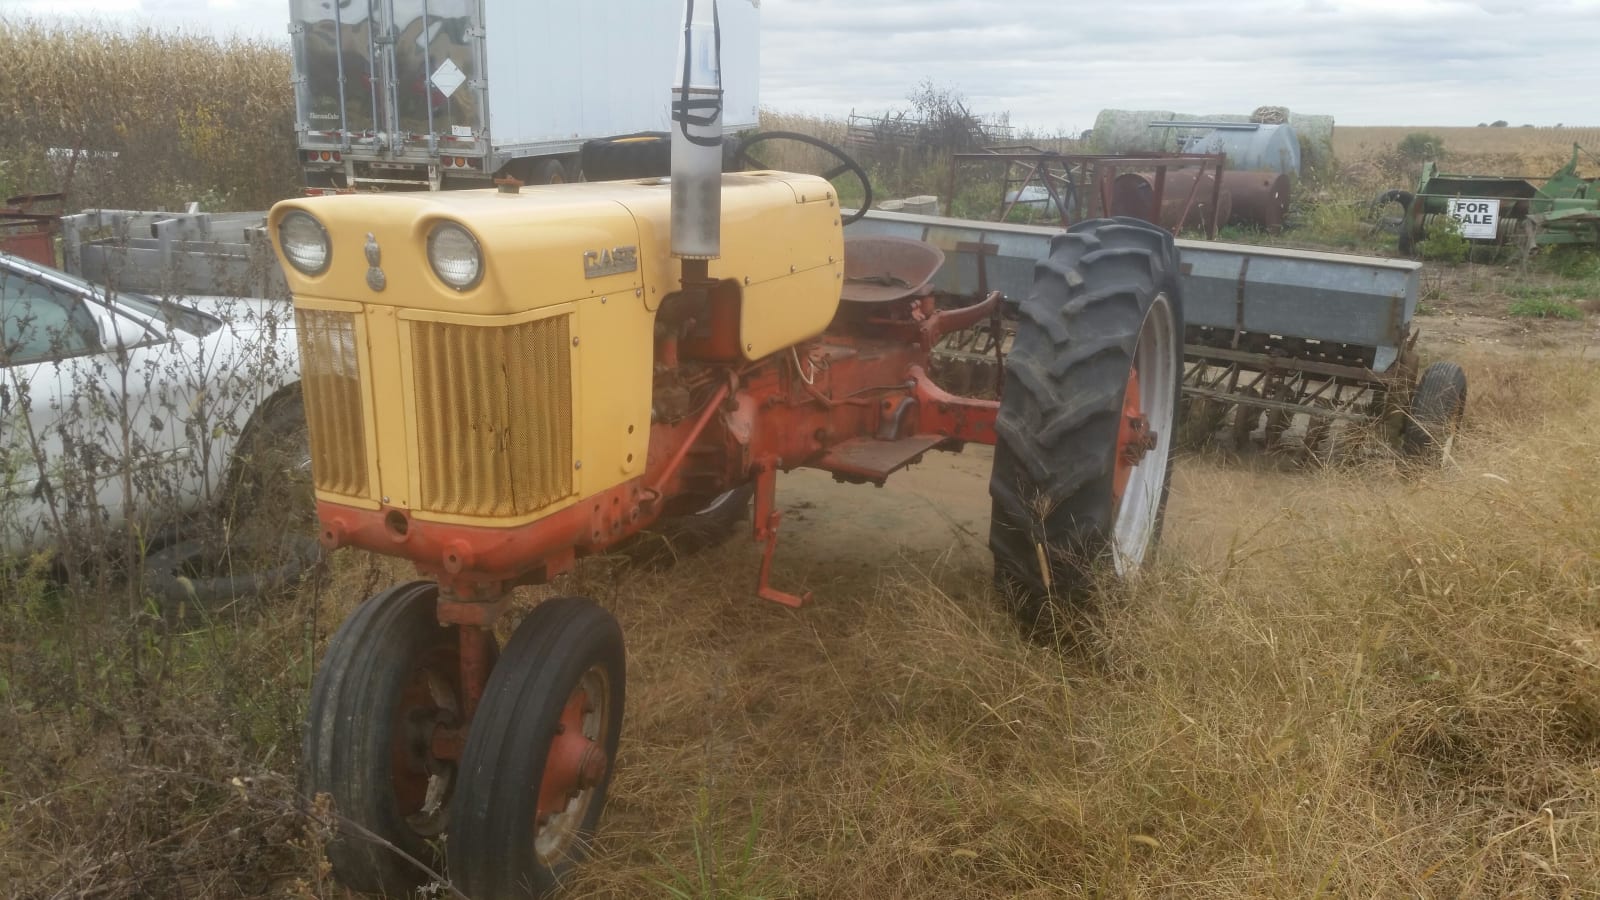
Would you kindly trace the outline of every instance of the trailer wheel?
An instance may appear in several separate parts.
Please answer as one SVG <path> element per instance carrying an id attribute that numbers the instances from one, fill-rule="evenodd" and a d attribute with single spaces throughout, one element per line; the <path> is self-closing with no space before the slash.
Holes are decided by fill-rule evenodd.
<path id="1" fill-rule="evenodd" d="M 530 183 L 536 185 L 564 184 L 568 181 L 566 169 L 561 160 L 556 158 L 546 158 L 538 161 L 532 168 L 532 176 Z"/>
<path id="2" fill-rule="evenodd" d="M 1129 577 L 1148 561 L 1158 538 L 1168 490 L 1172 443 L 1178 423 L 1183 324 L 1178 255 L 1171 233 L 1137 219 L 1117 218 L 1081 222 L 1053 240 L 1050 255 L 1035 266 L 1035 284 L 1019 310 L 1014 347 L 1007 359 L 990 491 L 993 502 L 990 539 L 997 588 L 1026 628 L 1047 626 L 1058 605 L 1083 598 L 1104 569 Z"/>
<path id="3" fill-rule="evenodd" d="M 1467 384 L 1465 372 L 1454 362 L 1442 361 L 1431 363 L 1424 372 L 1412 397 L 1410 409 L 1402 428 L 1402 448 L 1409 457 L 1433 460 L 1442 456 L 1444 446 L 1454 434 L 1464 414 L 1467 394 Z"/>
<path id="4" fill-rule="evenodd" d="M 670 173 L 670 135 L 666 132 L 641 132 L 585 142 L 580 149 L 579 158 L 583 178 L 588 181 L 614 181 L 653 177 L 664 177 Z"/>
<path id="5" fill-rule="evenodd" d="M 554 597 L 540 604 L 518 627 L 491 676 L 468 738 L 454 805 L 448 851 L 452 880 L 468 897 L 542 897 L 586 854 L 603 808 L 620 735 L 625 689 L 624 647 L 620 626 L 610 614 L 583 597 Z"/>
<path id="6" fill-rule="evenodd" d="M 420 581 L 393 587 L 369 598 L 349 616 L 334 636 L 314 680 L 304 739 L 301 790 L 308 801 L 326 792 L 342 824 L 326 852 L 339 880 L 354 890 L 404 897 L 428 879 L 420 867 L 372 839 L 379 838 L 436 870 L 438 861 L 432 842 L 446 831 L 457 767 L 432 755 L 430 742 L 434 725 L 457 725 L 464 705 L 459 680 L 459 638 L 456 626 L 440 626 L 436 619 L 437 584 Z"/>

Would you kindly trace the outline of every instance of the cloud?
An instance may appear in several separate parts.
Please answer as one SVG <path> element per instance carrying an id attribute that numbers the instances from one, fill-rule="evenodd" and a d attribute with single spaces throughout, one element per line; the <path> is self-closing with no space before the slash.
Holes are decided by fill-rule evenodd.
<path id="1" fill-rule="evenodd" d="M 1600 34 L 1600 2 L 1585 0 L 1154 0 L 1114 3 L 1073 0 L 761 0 L 761 89 L 763 105 L 782 110 L 839 115 L 906 107 L 906 96 L 924 79 L 961 92 L 977 112 L 1010 112 L 1013 122 L 1047 131 L 1086 129 L 1101 108 L 1164 109 L 1182 112 L 1245 112 L 1264 104 L 1285 105 L 1302 112 L 1330 114 L 1347 124 L 1469 124 L 1497 119 L 1548 124 L 1593 122 L 1592 88 L 1600 82 L 1600 55 L 1593 52 L 1594 35 Z M 284 40 L 288 3 L 270 0 L 0 0 L 0 15 L 82 16 Z"/>
<path id="2" fill-rule="evenodd" d="M 823 112 L 874 111 L 905 104 L 905 95 L 924 77 L 964 93 L 976 110 L 1009 110 L 1013 121 L 1047 129 L 1089 127 L 1100 108 L 1148 108 L 1190 112 L 1246 112 L 1261 104 L 1277 104 L 1362 124 L 1468 124 L 1498 118 L 1550 123 L 1594 117 L 1587 86 L 1600 83 L 1600 56 L 1592 53 L 1592 35 L 1600 32 L 1600 4 L 1567 0 L 1468 3 L 1455 0 L 1239 0 L 1230 3 L 1165 0 L 1117 4 L 1022 0 L 1001 4 L 954 0 L 859 3 L 848 0 L 767 0 L 763 4 L 763 103 L 773 107 Z M 1566 91 L 1551 88 L 1544 60 L 1560 58 Z"/>

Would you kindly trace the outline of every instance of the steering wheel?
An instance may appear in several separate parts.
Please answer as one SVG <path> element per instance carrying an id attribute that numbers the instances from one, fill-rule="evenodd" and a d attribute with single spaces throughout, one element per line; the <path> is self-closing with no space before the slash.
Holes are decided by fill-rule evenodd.
<path id="1" fill-rule="evenodd" d="M 823 173 L 822 177 L 830 182 L 844 173 L 853 174 L 863 187 L 863 199 L 859 208 L 853 213 L 843 218 L 841 224 L 848 225 L 862 218 L 872 206 L 873 192 L 869 175 L 863 167 L 838 147 L 806 134 L 786 131 L 770 131 L 755 134 L 743 140 L 738 147 L 736 159 L 739 165 L 767 169 L 771 167 L 750 155 L 748 151 L 754 145 L 773 140 L 791 140 L 818 148 L 839 160 L 840 164 Z"/>

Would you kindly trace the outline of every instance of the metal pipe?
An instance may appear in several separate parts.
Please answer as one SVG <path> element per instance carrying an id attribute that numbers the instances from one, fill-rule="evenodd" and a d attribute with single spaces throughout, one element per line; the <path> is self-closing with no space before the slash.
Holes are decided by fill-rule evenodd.
<path id="1" fill-rule="evenodd" d="M 682 65 L 672 98 L 671 173 L 671 253 L 681 260 L 706 260 L 720 257 L 720 196 L 722 165 L 722 129 L 723 95 L 720 70 L 721 35 L 715 0 L 710 0 L 708 17 L 706 0 L 696 10 L 696 0 L 686 0 L 681 55 Z"/>
<path id="2" fill-rule="evenodd" d="M 428 0 L 422 0 L 422 25 L 421 40 L 423 52 L 423 82 L 422 86 L 423 100 L 427 115 L 428 149 L 431 156 L 438 153 L 438 137 L 434 123 L 433 106 L 431 100 L 433 89 L 432 78 L 431 51 L 429 37 L 429 17 Z"/>
<path id="3" fill-rule="evenodd" d="M 656 498 L 663 498 L 665 488 L 673 476 L 681 466 L 689 451 L 699 438 L 724 399 L 728 397 L 730 392 L 730 384 L 721 384 L 706 405 L 690 431 L 683 439 L 678 449 L 663 469 L 650 489 Z"/>

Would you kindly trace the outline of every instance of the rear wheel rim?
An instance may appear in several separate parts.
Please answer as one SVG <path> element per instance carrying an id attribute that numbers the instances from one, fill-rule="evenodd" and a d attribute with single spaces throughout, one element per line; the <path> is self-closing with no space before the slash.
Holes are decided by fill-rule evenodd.
<path id="1" fill-rule="evenodd" d="M 1126 576 L 1138 570 L 1143 564 L 1155 539 L 1166 482 L 1177 398 L 1178 362 L 1173 351 L 1176 338 L 1171 300 L 1165 293 L 1158 293 L 1147 312 L 1138 334 L 1120 424 L 1113 481 L 1112 552 L 1117 575 Z"/>
<path id="2" fill-rule="evenodd" d="M 595 665 L 586 670 L 568 697 L 557 722 L 552 723 L 553 736 L 546 752 L 546 760 L 539 787 L 539 799 L 534 826 L 534 850 L 542 866 L 553 868 L 573 855 L 573 844 L 580 838 L 610 766 L 606 753 L 610 697 L 610 675 L 603 666 Z"/>

